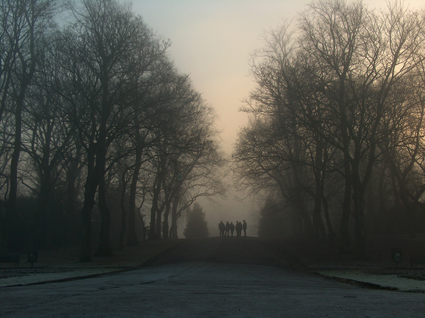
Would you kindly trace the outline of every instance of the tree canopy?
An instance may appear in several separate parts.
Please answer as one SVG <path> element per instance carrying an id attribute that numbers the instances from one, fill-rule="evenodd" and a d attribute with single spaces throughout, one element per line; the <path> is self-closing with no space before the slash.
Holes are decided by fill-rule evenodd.
<path id="1" fill-rule="evenodd" d="M 292 206 L 284 213 L 292 213 L 293 226 L 299 234 L 333 242 L 336 235 L 335 227 L 339 227 L 338 234 L 341 250 L 352 251 L 351 237 L 354 236 L 354 250 L 359 257 L 364 257 L 366 248 L 366 237 L 374 234 L 369 225 L 372 219 L 377 218 L 376 211 L 385 214 L 403 202 L 408 216 L 424 209 L 419 200 L 423 193 L 425 178 L 422 167 L 423 132 L 422 123 L 424 104 L 422 98 L 424 91 L 423 63 L 425 59 L 425 19 L 419 11 L 409 10 L 400 2 L 389 2 L 386 10 L 378 11 L 370 9 L 362 1 L 321 0 L 312 2 L 293 25 L 287 24 L 270 32 L 264 48 L 258 51 L 251 65 L 252 73 L 257 85 L 248 98 L 244 111 L 252 115 L 250 123 L 240 133 L 234 154 L 240 185 L 254 192 L 265 191 L 278 192 L 285 206 Z M 352 220 L 354 231 L 350 232 Z M 393 196 L 388 200 L 389 192 Z"/>
<path id="2" fill-rule="evenodd" d="M 82 244 L 80 261 L 91 261 L 92 246 L 97 246 L 97 255 L 111 255 L 113 249 L 136 244 L 145 238 L 149 227 L 148 239 L 177 238 L 177 224 L 179 219 L 200 196 L 220 195 L 224 193 L 225 159 L 218 145 L 218 131 L 214 128 L 214 111 L 193 87 L 189 75 L 178 72 L 168 54 L 169 42 L 158 37 L 129 6 L 115 0 L 88 0 L 64 3 L 53 0 L 9 0 L 0 2 L 0 149 L 0 244 L 1 252 L 49 247 L 58 244 Z M 32 208 L 22 208 L 30 201 L 35 203 Z M 54 24 L 58 17 L 66 17 L 61 23 Z"/>

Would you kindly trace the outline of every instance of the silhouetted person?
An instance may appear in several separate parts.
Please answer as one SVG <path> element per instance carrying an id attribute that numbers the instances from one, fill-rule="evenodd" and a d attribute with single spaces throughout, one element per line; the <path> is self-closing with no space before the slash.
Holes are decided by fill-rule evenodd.
<path id="1" fill-rule="evenodd" d="M 246 236 L 247 224 L 245 220 L 243 220 L 243 224 L 242 226 L 244 233 L 245 238 Z"/>
<path id="2" fill-rule="evenodd" d="M 225 229 L 225 236 L 229 236 L 230 226 L 229 222 L 226 222 Z"/>
<path id="3" fill-rule="evenodd" d="M 223 237 L 224 235 L 225 230 L 225 226 L 223 222 L 221 220 L 219 224 L 220 225 L 218 225 L 220 233 L 220 237 Z"/>
<path id="4" fill-rule="evenodd" d="M 237 237 L 240 237 L 241 235 L 242 227 L 242 223 L 239 223 L 241 222 L 236 221 L 236 227 Z"/>
<path id="5" fill-rule="evenodd" d="M 235 228 L 235 224 L 234 226 L 233 222 L 231 222 L 230 225 L 231 236 L 233 237 Z"/>

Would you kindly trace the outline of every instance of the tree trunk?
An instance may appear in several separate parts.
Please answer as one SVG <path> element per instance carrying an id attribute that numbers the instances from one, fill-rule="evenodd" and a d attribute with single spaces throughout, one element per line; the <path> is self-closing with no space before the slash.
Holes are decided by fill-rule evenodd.
<path id="1" fill-rule="evenodd" d="M 158 219 L 161 220 L 161 211 L 159 211 L 158 203 L 165 171 L 166 158 L 162 154 L 159 164 L 158 169 L 153 188 L 153 198 L 152 203 L 150 223 L 149 234 L 149 240 L 153 240 L 160 239 L 161 233 L 156 231 L 159 229 L 160 232 L 160 223 L 157 228 L 156 218 L 158 213 Z"/>
<path id="2" fill-rule="evenodd" d="M 16 206 L 17 195 L 18 175 L 18 167 L 21 149 L 22 129 L 22 115 L 24 99 L 25 94 L 26 86 L 21 88 L 16 102 L 15 117 L 15 125 L 14 138 L 13 149 L 10 166 L 10 189 L 7 204 L 6 226 L 7 232 L 6 231 L 5 248 L 6 252 L 9 248 L 9 233 L 12 220 L 17 215 Z"/>
<path id="3" fill-rule="evenodd" d="M 107 205 L 106 198 L 106 188 L 105 179 L 103 176 L 99 186 L 99 194 L 98 192 L 99 200 L 99 209 L 102 219 L 101 224 L 100 239 L 100 243 L 99 248 L 96 254 L 98 256 L 112 256 L 112 250 L 110 244 L 110 211 Z"/>
<path id="4" fill-rule="evenodd" d="M 322 154 L 323 150 L 323 144 L 320 138 L 316 138 L 316 149 L 314 170 L 315 184 L 314 198 L 313 221 L 313 236 L 320 240 L 324 240 L 326 236 L 325 230 L 321 214 L 322 196 L 322 184 L 323 162 L 323 158 Z"/>
<path id="5" fill-rule="evenodd" d="M 119 238 L 119 246 L 118 248 L 121 252 L 124 248 L 124 238 L 127 227 L 126 220 L 127 222 L 127 211 L 125 205 L 125 197 L 127 184 L 126 179 L 125 180 L 126 176 L 127 169 L 125 169 L 122 173 L 121 178 L 119 178 L 119 189 L 121 189 L 120 201 L 121 213 L 121 226 Z"/>
<path id="6" fill-rule="evenodd" d="M 38 242 L 47 249 L 50 243 L 50 231 L 48 209 L 47 205 L 50 194 L 51 180 L 51 170 L 48 164 L 43 164 L 41 168 L 42 172 L 40 186 L 40 190 L 38 199 L 36 212 L 31 223 L 30 227 L 31 227 L 29 235 L 28 244 L 28 251 L 37 251 L 36 242 L 36 237 L 40 238 L 42 242 Z M 43 158 L 43 161 L 46 161 L 46 158 Z"/>
<path id="7" fill-rule="evenodd" d="M 68 218 L 71 219 L 74 213 L 77 213 L 78 191 L 76 189 L 80 187 L 76 184 L 81 171 L 82 165 L 80 164 L 81 160 L 81 147 L 77 144 L 75 158 L 71 159 L 68 167 L 66 173 L 66 209 Z M 68 243 L 75 243 L 76 239 L 75 229 L 71 228 L 70 224 L 67 222 L 67 237 Z"/>
<path id="8" fill-rule="evenodd" d="M 173 239 L 178 239 L 177 228 L 177 214 L 179 201 L 180 197 L 179 198 L 180 193 L 179 189 L 173 201 L 172 209 L 171 214 L 171 219 L 170 238 Z"/>
<path id="9" fill-rule="evenodd" d="M 365 194 L 364 184 L 362 185 L 360 178 L 359 165 L 359 161 L 355 160 L 357 161 L 353 161 L 352 168 L 352 177 L 353 197 L 354 211 L 355 228 L 354 232 L 355 242 L 355 254 L 358 259 L 364 259 L 365 255 L 366 242 L 365 233 L 365 227 L 364 204 L 364 192 Z"/>
<path id="10" fill-rule="evenodd" d="M 156 231 L 156 214 L 158 210 L 158 202 L 159 194 L 161 187 L 161 180 L 160 173 L 158 173 L 155 180 L 154 185 L 154 190 L 152 204 L 150 218 L 150 224 L 148 238 L 150 240 L 154 240 L 158 239 L 158 237 Z"/>
<path id="11" fill-rule="evenodd" d="M 34 215 L 34 219 L 31 225 L 30 235 L 28 245 L 29 251 L 36 251 L 37 249 L 35 245 L 35 237 L 41 237 L 42 241 L 40 243 L 47 249 L 51 243 L 51 226 L 49 225 L 50 217 L 47 205 L 49 200 L 52 183 L 51 179 L 52 169 L 50 162 L 50 155 L 51 129 L 50 125 L 46 135 L 46 140 L 43 149 L 43 156 L 39 167 L 40 171 L 40 189 L 38 199 L 36 214 Z M 43 224 L 39 224 L 41 220 Z M 35 234 L 42 234 L 40 236 Z"/>
<path id="12" fill-rule="evenodd" d="M 329 206 L 327 198 L 323 195 L 322 199 L 323 203 L 324 211 L 326 222 L 328 229 L 328 241 L 331 246 L 333 246 L 335 242 L 336 235 L 333 229 L 329 214 Z"/>
<path id="13" fill-rule="evenodd" d="M 344 189 L 344 194 L 342 214 L 341 222 L 340 226 L 341 238 L 341 253 L 351 253 L 351 247 L 349 231 L 349 221 L 351 210 L 351 192 L 352 194 L 351 187 L 352 187 L 351 180 L 351 171 L 349 159 L 348 154 L 344 153 L 345 182 Z"/>
<path id="14" fill-rule="evenodd" d="M 80 262 L 91 262 L 91 212 L 94 205 L 94 200 L 89 200 L 90 195 L 91 194 L 87 193 L 83 206 L 82 211 L 83 234 L 82 247 L 80 257 Z"/>
<path id="15" fill-rule="evenodd" d="M 134 246 L 138 245 L 138 241 L 136 231 L 136 196 L 138 180 L 140 171 L 142 164 L 142 157 L 143 151 L 142 142 L 139 131 L 136 129 L 135 133 L 136 143 L 135 163 L 129 192 L 129 200 L 128 223 L 128 237 L 127 246 Z M 137 126 L 137 121 L 135 116 L 136 125 L 135 123 L 136 128 Z"/>
<path id="16" fill-rule="evenodd" d="M 362 198 L 356 196 L 355 193 L 354 206 L 354 212 L 355 228 L 356 258 L 363 260 L 365 257 L 366 248 L 365 225 L 365 221 L 364 208 L 362 202 Z"/>
<path id="17" fill-rule="evenodd" d="M 351 192 L 351 186 L 349 185 L 345 185 L 345 188 L 343 206 L 342 215 L 340 227 L 341 237 L 341 252 L 344 253 L 350 253 L 351 251 L 351 247 L 349 231 L 349 224 L 351 199 L 350 200 Z"/>
<path id="18" fill-rule="evenodd" d="M 81 262 L 91 262 L 91 215 L 92 209 L 95 204 L 94 199 L 98 184 L 96 182 L 94 162 L 95 154 L 94 145 L 90 145 L 92 146 L 88 150 L 88 162 L 86 184 L 85 183 L 84 201 L 81 213 L 82 221 L 83 238 L 82 243 L 82 247 L 80 257 Z"/>
<path id="19" fill-rule="evenodd" d="M 168 200 L 166 205 L 164 215 L 164 219 L 162 225 L 162 231 L 163 239 L 169 239 L 169 223 L 168 221 L 170 213 L 171 207 L 171 202 Z"/>
<path id="20" fill-rule="evenodd" d="M 161 239 L 161 234 L 162 214 L 162 210 L 158 210 L 156 214 L 157 219 L 156 220 L 156 228 L 155 232 L 156 232 L 157 239 Z"/>
<path id="21" fill-rule="evenodd" d="M 8 230 L 6 221 L 7 215 L 3 217 L 3 212 L 1 212 L 0 215 L 0 253 L 4 255 L 5 254 L 7 253 L 7 245 L 6 245 Z M 0 202 L 0 211 L 6 210 L 6 214 L 8 212 L 6 204 L 1 199 Z"/>

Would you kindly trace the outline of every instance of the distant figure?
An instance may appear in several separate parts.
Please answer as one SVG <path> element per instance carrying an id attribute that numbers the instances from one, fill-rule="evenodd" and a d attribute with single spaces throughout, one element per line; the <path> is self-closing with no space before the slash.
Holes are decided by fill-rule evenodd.
<path id="1" fill-rule="evenodd" d="M 244 236 L 246 237 L 247 224 L 245 220 L 243 220 L 243 226 Z"/>
<path id="2" fill-rule="evenodd" d="M 231 236 L 233 237 L 235 228 L 235 224 L 234 226 L 233 222 L 231 222 L 230 225 Z"/>
<path id="3" fill-rule="evenodd" d="M 236 227 L 237 237 L 240 237 L 241 235 L 242 227 L 242 223 L 241 223 L 238 221 L 236 221 Z"/>
<path id="4" fill-rule="evenodd" d="M 223 222 L 221 220 L 219 224 L 220 225 L 218 225 L 220 233 L 220 237 L 223 237 L 225 232 L 225 226 Z"/>
<path id="5" fill-rule="evenodd" d="M 229 222 L 226 222 L 225 229 L 225 236 L 229 236 L 230 226 Z"/>

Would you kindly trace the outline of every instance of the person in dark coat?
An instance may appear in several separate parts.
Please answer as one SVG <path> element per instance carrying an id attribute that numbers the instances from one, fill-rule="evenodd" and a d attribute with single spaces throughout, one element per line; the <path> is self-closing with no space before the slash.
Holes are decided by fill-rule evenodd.
<path id="1" fill-rule="evenodd" d="M 225 226 L 223 222 L 221 220 L 219 224 L 220 225 L 218 225 L 220 233 L 220 237 L 223 237 L 225 232 Z"/>
<path id="2" fill-rule="evenodd" d="M 242 227 L 242 223 L 241 223 L 238 221 L 236 221 L 236 227 L 237 237 L 240 237 L 241 235 Z"/>
<path id="3" fill-rule="evenodd" d="M 234 226 L 233 222 L 231 222 L 230 225 L 231 236 L 233 237 L 235 228 L 235 224 Z"/>
<path id="4" fill-rule="evenodd" d="M 246 236 L 247 224 L 245 220 L 243 220 L 243 224 L 242 226 L 244 233 L 245 238 Z"/>

